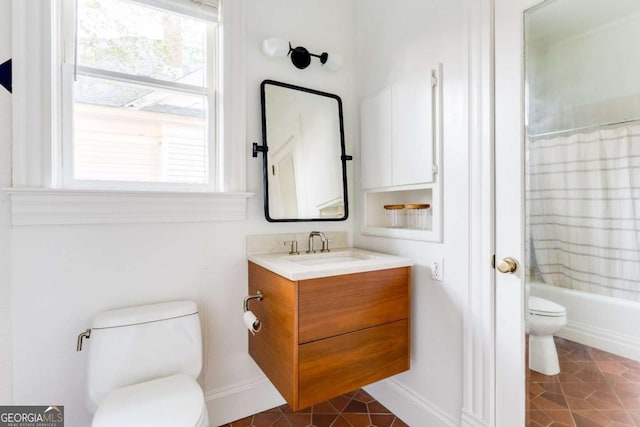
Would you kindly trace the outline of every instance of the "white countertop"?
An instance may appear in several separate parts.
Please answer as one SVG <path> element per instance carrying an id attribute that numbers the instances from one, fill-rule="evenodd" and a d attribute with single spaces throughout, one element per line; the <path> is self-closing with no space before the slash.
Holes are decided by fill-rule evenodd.
<path id="1" fill-rule="evenodd" d="M 330 252 L 310 254 L 291 255 L 284 253 L 248 254 L 247 259 L 281 276 L 293 281 L 372 271 L 411 266 L 415 264 L 411 259 L 357 248 L 336 249 Z"/>

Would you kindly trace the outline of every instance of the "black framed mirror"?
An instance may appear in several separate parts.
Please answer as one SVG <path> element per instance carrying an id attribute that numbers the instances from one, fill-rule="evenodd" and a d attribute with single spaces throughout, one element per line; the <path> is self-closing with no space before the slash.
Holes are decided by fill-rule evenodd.
<path id="1" fill-rule="evenodd" d="M 261 85 L 263 147 L 254 146 L 254 158 L 257 151 L 263 151 L 263 173 L 265 218 L 271 222 L 314 221 L 340 221 L 348 219 L 348 207 L 346 161 L 352 159 L 345 152 L 342 100 L 336 95 L 272 80 L 264 80 Z"/>

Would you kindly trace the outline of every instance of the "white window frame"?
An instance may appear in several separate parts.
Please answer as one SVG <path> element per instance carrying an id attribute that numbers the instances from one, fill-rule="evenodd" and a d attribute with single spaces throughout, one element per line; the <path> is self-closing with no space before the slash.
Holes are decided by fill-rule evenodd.
<path id="1" fill-rule="evenodd" d="M 77 28 L 76 5 L 78 0 L 62 0 L 62 14 L 60 30 L 62 52 L 58 55 L 61 59 L 61 85 L 62 89 L 60 118 L 62 135 L 60 147 L 61 152 L 59 165 L 62 188 L 133 190 L 198 191 L 215 191 L 218 186 L 215 173 L 218 135 L 216 128 L 218 111 L 216 98 L 217 94 L 218 57 L 221 49 L 217 42 L 217 28 L 214 32 L 208 26 L 207 35 L 207 49 L 215 45 L 215 52 L 208 51 L 206 58 L 206 80 L 208 87 L 200 89 L 188 85 L 139 76 L 135 76 L 89 67 L 77 65 L 76 42 L 77 38 L 76 33 Z M 103 78 L 133 84 L 141 84 L 167 90 L 178 89 L 185 93 L 206 96 L 207 102 L 207 182 L 202 184 L 184 183 L 99 180 L 78 179 L 74 177 L 74 152 L 75 148 L 73 114 L 74 105 L 73 88 L 76 75 Z M 137 2 L 153 6 L 165 11 L 192 17 L 200 18 L 184 8 L 171 7 L 182 3 L 158 0 L 133 0 Z M 215 22 L 217 27 L 217 12 L 211 13 L 207 20 L 205 16 L 202 22 Z"/>
<path id="2" fill-rule="evenodd" d="M 13 103 L 12 184 L 10 190 L 14 225 L 47 224 L 47 216 L 58 216 L 54 224 L 96 223 L 208 221 L 246 219 L 246 199 L 253 195 L 246 192 L 246 95 L 245 39 L 246 0 L 219 0 L 219 18 L 218 25 L 221 29 L 219 43 L 222 48 L 222 61 L 218 75 L 220 91 L 216 100 L 220 109 L 216 129 L 218 136 L 215 152 L 209 154 L 215 163 L 215 187 L 204 191 L 141 189 L 132 190 L 80 189 L 65 188 L 60 166 L 62 159 L 61 72 L 55 65 L 61 63 L 60 35 L 58 30 L 61 19 L 60 0 L 12 0 Z M 175 197 L 183 202 L 191 196 L 194 204 L 189 213 L 176 212 L 166 198 Z M 132 205 L 144 203 L 145 209 L 136 211 Z M 56 208 L 50 207 L 52 198 L 60 200 Z M 153 0 L 171 3 L 175 0 Z M 75 215 L 80 210 L 84 211 L 82 215 Z M 138 211 L 145 211 L 136 217 Z"/>

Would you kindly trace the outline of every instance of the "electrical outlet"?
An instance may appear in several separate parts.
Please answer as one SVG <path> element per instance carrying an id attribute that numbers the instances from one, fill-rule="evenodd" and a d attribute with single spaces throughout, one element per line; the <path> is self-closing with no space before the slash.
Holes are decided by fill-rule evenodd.
<path id="1" fill-rule="evenodd" d="M 441 258 L 440 258 L 433 260 L 431 272 L 432 270 L 432 279 L 438 281 L 443 281 L 444 279 L 444 267 L 443 262 L 445 261 Z"/>

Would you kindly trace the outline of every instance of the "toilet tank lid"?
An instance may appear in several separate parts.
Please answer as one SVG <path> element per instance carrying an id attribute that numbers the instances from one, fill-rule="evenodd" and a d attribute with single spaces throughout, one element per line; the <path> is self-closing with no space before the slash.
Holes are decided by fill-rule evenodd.
<path id="1" fill-rule="evenodd" d="M 196 302 L 184 300 L 163 303 L 135 306 L 105 311 L 98 314 L 94 317 L 92 324 L 92 329 L 97 329 L 127 326 L 175 318 L 198 313 Z"/>
<path id="2" fill-rule="evenodd" d="M 529 312 L 548 313 L 565 313 L 565 308 L 558 304 L 548 300 L 539 297 L 529 296 Z"/>

